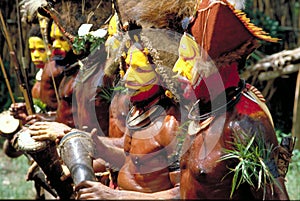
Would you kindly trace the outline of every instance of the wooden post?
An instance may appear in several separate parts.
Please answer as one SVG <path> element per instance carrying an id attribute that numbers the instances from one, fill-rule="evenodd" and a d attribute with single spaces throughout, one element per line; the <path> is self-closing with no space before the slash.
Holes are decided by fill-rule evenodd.
<path id="1" fill-rule="evenodd" d="M 298 74 L 296 84 L 295 95 L 294 104 L 293 117 L 293 121 L 292 134 L 295 138 L 296 136 L 296 142 L 295 149 L 300 149 L 300 141 L 299 143 L 300 137 L 300 100 L 299 96 L 300 92 L 300 71 L 298 71 Z"/>

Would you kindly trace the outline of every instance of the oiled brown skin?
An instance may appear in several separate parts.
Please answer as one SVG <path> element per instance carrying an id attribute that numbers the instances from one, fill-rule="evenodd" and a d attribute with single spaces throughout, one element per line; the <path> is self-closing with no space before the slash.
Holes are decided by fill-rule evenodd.
<path id="1" fill-rule="evenodd" d="M 129 109 L 126 104 L 130 98 L 126 95 L 114 94 L 112 100 L 108 100 L 102 97 L 101 93 L 103 89 L 109 90 L 113 88 L 113 83 L 115 79 L 115 75 L 108 76 L 106 75 L 103 76 L 104 70 L 104 63 L 96 63 L 92 68 L 97 68 L 92 75 L 83 81 L 82 79 L 75 80 L 74 87 L 73 105 L 72 110 L 75 127 L 80 129 L 84 128 L 87 132 L 91 132 L 92 129 L 96 128 L 98 136 L 104 136 L 112 138 L 120 138 L 124 135 L 125 129 L 125 119 Z M 102 160 L 98 161 L 94 159 L 93 166 L 95 172 L 103 172 L 107 170 L 105 164 Z M 113 141 L 117 147 L 123 148 L 124 140 L 122 139 Z M 80 72 L 76 75 L 81 76 Z"/>
<path id="2" fill-rule="evenodd" d="M 60 101 L 57 108 L 56 117 L 55 121 L 66 124 L 67 125 L 73 128 L 75 127 L 73 116 L 72 103 L 73 93 L 75 82 L 76 77 L 78 72 L 78 70 L 69 75 L 65 74 L 59 86 L 59 95 Z"/>
<path id="3" fill-rule="evenodd" d="M 128 102 L 129 98 L 125 98 L 125 95 L 121 96 L 117 94 L 113 99 L 112 113 L 110 110 L 111 101 L 103 98 L 101 94 L 103 89 L 105 90 L 109 90 L 113 87 L 114 75 L 111 76 L 103 75 L 104 71 L 104 63 L 99 62 L 94 64 L 93 62 L 87 64 L 92 66 L 87 66 L 87 69 L 96 68 L 92 75 L 86 78 L 83 73 L 78 70 L 80 69 L 72 69 L 65 73 L 59 85 L 58 89 L 60 102 L 57 109 L 57 115 L 55 121 L 62 123 L 74 128 L 74 127 L 85 130 L 89 132 L 94 128 L 96 128 L 100 134 L 111 137 L 122 137 L 125 130 L 125 126 L 124 124 L 126 115 L 129 109 L 125 102 Z"/>
<path id="4" fill-rule="evenodd" d="M 151 193 L 169 189 L 174 187 L 170 180 L 168 167 L 167 156 L 174 151 L 174 146 L 176 145 L 176 141 L 175 137 L 180 123 L 178 119 L 178 112 L 175 106 L 172 106 L 167 110 L 165 115 L 162 115 L 145 128 L 140 130 L 126 130 L 125 136 L 124 149 L 126 155 L 126 159 L 125 163 L 119 172 L 118 183 L 120 189 Z M 135 165 L 136 157 L 138 158 L 138 163 Z"/>
<path id="5" fill-rule="evenodd" d="M 49 110 L 54 111 L 58 108 L 58 103 L 53 82 L 52 75 L 55 81 L 56 89 L 58 90 L 59 85 L 63 77 L 63 66 L 58 66 L 55 61 L 50 61 L 50 62 L 46 64 L 43 70 L 43 71 L 41 79 L 40 92 L 40 97 L 41 101 L 45 103 L 49 109 Z"/>
<path id="6" fill-rule="evenodd" d="M 75 83 L 75 87 L 74 92 L 76 105 L 74 105 L 73 109 L 73 113 L 75 116 L 75 122 L 79 129 L 86 127 L 86 131 L 89 132 L 94 128 L 96 128 L 99 134 L 103 136 L 108 136 L 109 118 L 109 108 L 110 102 L 99 95 L 102 89 L 101 89 L 98 84 L 102 79 L 102 83 L 100 86 L 108 88 L 112 87 L 113 78 L 100 75 L 103 73 L 103 63 L 98 65 L 94 68 L 97 68 L 92 76 L 91 76 L 83 82 L 79 83 Z"/>
<path id="7" fill-rule="evenodd" d="M 40 94 L 41 82 L 36 80 L 36 81 L 33 86 L 31 90 L 32 97 L 36 99 L 40 99 Z"/>
<path id="8" fill-rule="evenodd" d="M 180 190 L 181 198 L 186 199 L 230 199 L 231 183 L 233 174 L 230 174 L 223 178 L 229 171 L 228 167 L 234 168 L 237 164 L 236 161 L 228 160 L 218 162 L 223 153 L 222 148 L 230 149 L 230 145 L 229 142 L 233 136 L 233 129 L 241 129 L 248 133 L 250 137 L 256 132 L 262 132 L 266 144 L 273 144 L 273 148 L 279 145 L 278 144 L 274 130 L 267 116 L 257 104 L 242 95 L 240 100 L 232 110 L 216 118 L 209 127 L 199 132 L 193 136 L 190 136 L 185 144 L 187 151 L 183 156 L 181 160 L 181 175 Z M 243 200 L 247 199 L 251 200 L 256 199 L 262 199 L 262 191 L 251 191 L 249 185 L 241 185 L 235 192 L 232 199 L 239 199 Z M 265 199 L 288 199 L 288 195 L 284 186 L 282 178 L 277 179 L 283 188 L 283 192 L 276 190 L 273 196 L 268 192 Z M 223 125 L 222 121 L 225 117 L 225 124 Z M 277 153 L 273 152 L 275 156 Z"/>
<path id="9" fill-rule="evenodd" d="M 110 105 L 109 116 L 109 131 L 108 136 L 111 137 L 119 138 L 123 136 L 125 132 L 126 128 L 125 121 L 126 121 L 126 117 L 128 113 L 129 109 L 129 104 L 130 98 L 128 95 L 120 93 L 116 93 L 113 98 Z"/>

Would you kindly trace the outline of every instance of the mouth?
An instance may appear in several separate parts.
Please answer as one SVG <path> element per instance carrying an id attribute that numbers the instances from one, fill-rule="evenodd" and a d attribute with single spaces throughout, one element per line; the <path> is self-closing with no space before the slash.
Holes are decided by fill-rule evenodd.
<path id="1" fill-rule="evenodd" d="M 35 64 L 40 64 L 44 63 L 44 62 L 40 60 L 36 60 L 32 62 Z"/>
<path id="2" fill-rule="evenodd" d="M 127 81 L 125 82 L 125 86 L 129 88 L 135 88 L 139 87 L 139 88 L 143 87 L 147 87 L 148 86 L 156 83 L 157 78 L 155 77 L 149 81 L 145 83 L 141 84 L 135 81 Z"/>
<path id="3" fill-rule="evenodd" d="M 34 65 L 38 68 L 40 68 L 44 67 L 45 63 L 42 61 L 33 61 Z"/>
<path id="4" fill-rule="evenodd" d="M 66 53 L 64 50 L 58 49 L 54 49 L 52 52 L 52 56 L 55 57 L 65 57 Z"/>

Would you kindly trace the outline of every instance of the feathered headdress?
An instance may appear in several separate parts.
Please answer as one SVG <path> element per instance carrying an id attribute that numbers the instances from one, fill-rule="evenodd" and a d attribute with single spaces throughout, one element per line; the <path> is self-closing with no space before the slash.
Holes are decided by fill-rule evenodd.
<path id="1" fill-rule="evenodd" d="M 42 15 L 48 16 L 54 20 L 58 24 L 62 27 L 64 33 L 68 33 L 72 35 L 77 35 L 78 28 L 83 24 L 93 24 L 91 31 L 99 29 L 101 25 L 104 25 L 109 17 L 112 15 L 112 5 L 111 0 L 91 0 L 87 1 L 83 0 L 58 0 L 54 1 L 38 0 L 24 0 L 20 2 L 22 13 L 26 14 L 31 16 L 38 12 Z"/>
<path id="2" fill-rule="evenodd" d="M 193 0 L 151 0 L 153 1 L 145 0 L 118 0 L 118 5 L 121 17 L 122 23 L 124 24 L 128 21 L 134 21 L 138 24 L 145 28 L 165 28 L 170 29 L 174 31 L 181 32 L 182 30 L 181 22 L 185 17 L 189 17 L 195 12 L 197 1 Z"/>

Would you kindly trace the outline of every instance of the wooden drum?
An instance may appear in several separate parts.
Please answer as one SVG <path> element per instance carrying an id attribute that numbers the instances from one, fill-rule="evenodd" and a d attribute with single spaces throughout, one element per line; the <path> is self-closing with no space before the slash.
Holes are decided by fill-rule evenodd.
<path id="1" fill-rule="evenodd" d="M 41 168 L 47 177 L 51 187 L 54 188 L 61 200 L 62 199 L 68 199 L 73 198 L 73 188 L 71 183 L 69 180 L 61 181 L 61 177 L 64 173 L 61 165 L 60 158 L 57 151 L 56 145 L 54 141 L 37 141 L 33 139 L 26 128 L 19 131 L 18 142 L 18 148 L 23 151 L 29 154 L 36 162 Z"/>

